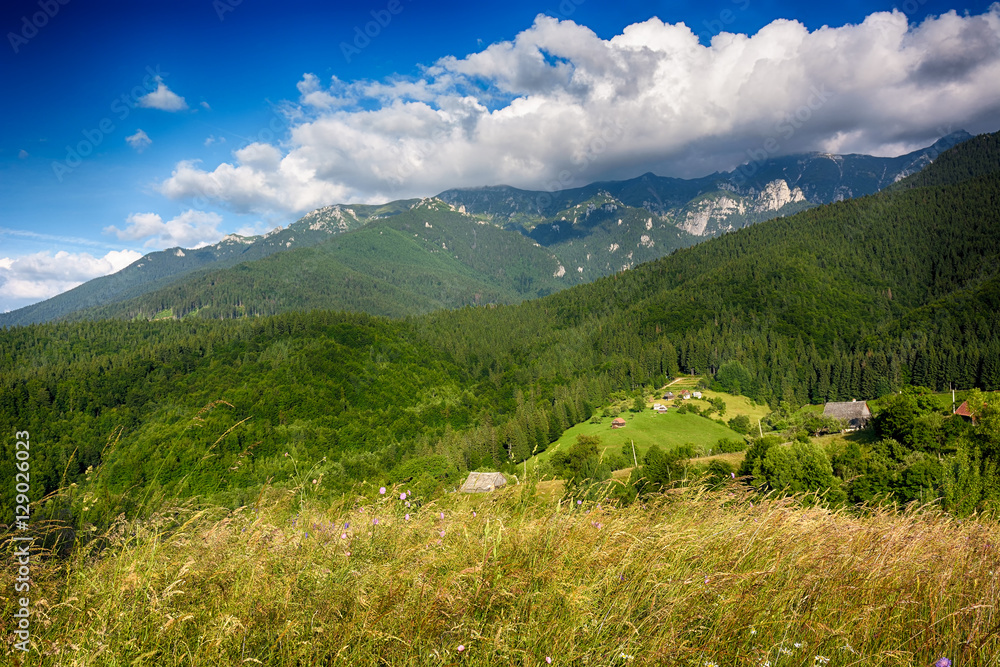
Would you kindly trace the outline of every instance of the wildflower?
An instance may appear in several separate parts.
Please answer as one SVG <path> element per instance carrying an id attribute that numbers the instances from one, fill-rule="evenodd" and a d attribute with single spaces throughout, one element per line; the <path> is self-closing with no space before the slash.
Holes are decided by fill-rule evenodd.
<path id="1" fill-rule="evenodd" d="M 346 539 L 347 537 L 346 533 L 342 533 L 341 535 L 341 539 Z"/>
<path id="2" fill-rule="evenodd" d="M 757 634 L 757 630 L 755 628 L 751 628 L 749 632 L 750 635 L 755 635 Z"/>
<path id="3" fill-rule="evenodd" d="M 406 507 L 409 508 L 411 507 L 411 505 L 409 501 L 406 502 Z"/>
<path id="4" fill-rule="evenodd" d="M 312 482 L 313 485 L 315 485 L 319 482 L 318 481 L 317 479 L 313 479 Z"/>
<path id="5" fill-rule="evenodd" d="M 817 654 L 814 659 L 816 663 L 823 665 L 824 665 L 828 664 L 830 659 L 826 657 L 818 655 Z"/>
<path id="6" fill-rule="evenodd" d="M 577 506 L 582 505 L 582 500 L 578 499 L 577 502 Z"/>
<path id="7" fill-rule="evenodd" d="M 463 652 L 465 649 L 464 645 L 460 645 L 457 647 L 457 651 L 459 652 Z"/>
<path id="8" fill-rule="evenodd" d="M 308 538 L 309 537 L 309 533 L 307 532 L 305 532 L 305 538 Z"/>
<path id="9" fill-rule="evenodd" d="M 796 649 L 800 648 L 804 645 L 800 642 L 795 642 L 793 645 Z"/>
<path id="10" fill-rule="evenodd" d="M 380 495 L 385 495 L 386 491 L 386 487 L 382 486 L 384 487 L 380 487 L 379 491 Z"/>
<path id="11" fill-rule="evenodd" d="M 475 511 L 473 511 L 472 514 L 472 515 L 474 519 L 477 515 Z"/>
<path id="12" fill-rule="evenodd" d="M 349 522 L 346 522 L 344 526 L 345 531 L 347 529 L 348 529 L 350 525 Z"/>
<path id="13" fill-rule="evenodd" d="M 734 479 L 735 479 L 735 473 L 733 472 L 731 472 L 731 478 Z"/>
<path id="14" fill-rule="evenodd" d="M 379 521 L 377 517 L 373 519 L 373 525 L 378 525 L 379 523 Z"/>
<path id="15" fill-rule="evenodd" d="M 405 493 L 401 493 L 400 496 L 400 500 L 406 501 L 406 495 Z"/>
<path id="16" fill-rule="evenodd" d="M 936 661 L 933 665 L 933 667 L 951 667 L 952 661 L 946 657 L 942 657 Z"/>
<path id="17" fill-rule="evenodd" d="M 445 535 L 445 531 L 443 530 L 442 529 L 439 533 L 439 534 L 442 539 Z"/>
<path id="18" fill-rule="evenodd" d="M 283 456 L 286 457 L 290 456 L 289 455 L 288 452 L 285 452 Z"/>
<path id="19" fill-rule="evenodd" d="M 408 512 L 404 517 L 406 521 L 409 521 L 410 519 L 410 515 Z"/>
<path id="20" fill-rule="evenodd" d="M 445 517 L 444 512 L 441 512 L 440 514 L 440 518 L 443 520 Z"/>
<path id="21" fill-rule="evenodd" d="M 545 659 L 545 660 L 547 664 L 551 664 L 552 662 L 552 658 L 549 656 L 548 655 Z"/>

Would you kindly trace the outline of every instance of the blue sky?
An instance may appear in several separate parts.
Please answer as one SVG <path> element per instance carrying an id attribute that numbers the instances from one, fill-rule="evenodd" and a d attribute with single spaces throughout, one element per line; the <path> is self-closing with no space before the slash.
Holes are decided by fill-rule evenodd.
<path id="1" fill-rule="evenodd" d="M 20 307 L 115 270 L 151 250 L 212 243 L 228 232 L 257 233 L 292 221 L 319 205 L 432 195 L 450 187 L 503 183 L 538 189 L 566 187 L 604 178 L 627 178 L 651 170 L 665 175 L 694 176 L 736 166 L 769 137 L 781 137 L 780 153 L 816 150 L 897 154 L 929 143 L 950 130 L 995 131 L 1000 123 L 1000 5 L 911 0 L 896 4 L 871 2 L 802 3 L 737 0 L 666 2 L 562 0 L 473 4 L 414 0 L 344 3 L 281 3 L 256 0 L 109 2 L 37 0 L 5 3 L 0 13 L 0 89 L 5 99 L 0 144 L 0 311 Z"/>

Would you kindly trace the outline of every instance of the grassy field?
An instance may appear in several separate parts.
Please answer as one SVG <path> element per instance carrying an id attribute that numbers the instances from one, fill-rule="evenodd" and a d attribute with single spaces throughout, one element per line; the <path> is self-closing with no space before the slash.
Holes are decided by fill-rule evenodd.
<path id="1" fill-rule="evenodd" d="M 795 501 L 749 497 L 738 487 L 710 493 L 696 490 L 660 496 L 622 508 L 606 503 L 577 506 L 540 501 L 529 483 L 475 499 L 455 494 L 419 508 L 405 508 L 398 489 L 347 497 L 334 506 L 294 502 L 289 493 L 267 493 L 255 506 L 235 511 L 178 509 L 143 523 L 122 520 L 90 547 L 77 547 L 63 560 L 35 551 L 31 561 L 31 653 L 18 654 L 11 639 L 15 572 L 9 542 L 0 582 L 6 640 L 0 650 L 5 665 L 466 665 L 641 665 L 814 667 L 818 666 L 915 667 L 947 656 L 958 667 L 999 665 L 1000 525 L 984 521 L 957 521 L 932 511 L 899 513 L 881 510 L 862 516 L 799 507 Z"/>
<path id="2" fill-rule="evenodd" d="M 572 446 L 578 435 L 600 436 L 602 451 L 620 451 L 624 444 L 634 442 L 636 455 L 640 460 L 645 452 L 654 444 L 666 449 L 689 443 L 709 449 L 720 439 L 731 439 L 740 440 L 743 436 L 709 419 L 693 414 L 680 414 L 674 409 L 663 415 L 648 409 L 640 413 L 624 412 L 620 416 L 626 420 L 626 427 L 619 429 L 611 429 L 612 417 L 603 418 L 599 424 L 585 422 L 571 427 L 556 442 L 549 445 L 548 449 L 529 460 L 528 470 L 549 458 L 554 451 Z"/>
<path id="3" fill-rule="evenodd" d="M 528 469 L 532 469 L 549 458 L 552 453 L 575 443 L 578 435 L 600 436 L 602 451 L 619 451 L 625 443 L 634 443 L 638 460 L 654 443 L 665 449 L 690 443 L 707 451 L 721 439 L 740 440 L 743 436 L 712 420 L 693 414 L 678 414 L 672 400 L 664 400 L 660 398 L 668 389 L 676 394 L 683 388 L 694 390 L 701 378 L 697 376 L 682 376 L 653 394 L 646 396 L 648 409 L 640 413 L 629 412 L 631 401 L 624 400 L 610 406 L 620 410 L 620 416 L 628 423 L 624 429 L 611 429 L 612 417 L 603 417 L 599 423 L 584 422 L 571 427 L 554 443 L 550 444 L 546 451 L 529 460 Z M 722 398 L 728 408 L 722 420 L 727 421 L 737 415 L 747 415 L 754 423 L 769 412 L 769 407 L 756 405 L 746 397 L 705 390 L 703 394 L 705 398 Z M 654 402 L 666 404 L 671 407 L 666 414 L 658 414 L 651 409 Z M 688 399 L 701 410 L 709 406 L 708 400 Z M 601 415 L 603 409 L 598 409 L 595 414 Z"/>

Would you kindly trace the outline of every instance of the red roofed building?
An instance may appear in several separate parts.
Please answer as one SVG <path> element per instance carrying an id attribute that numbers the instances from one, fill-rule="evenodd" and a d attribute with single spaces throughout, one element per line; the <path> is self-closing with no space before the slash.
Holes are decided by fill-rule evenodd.
<path id="1" fill-rule="evenodd" d="M 623 428 L 627 424 L 623 418 L 618 417 L 613 420 L 611 426 L 612 429 Z"/>
<path id="2" fill-rule="evenodd" d="M 955 412 L 955 414 L 970 419 L 974 425 L 976 421 L 975 415 L 971 413 L 968 407 L 968 402 L 966 401 L 959 406 Z"/>

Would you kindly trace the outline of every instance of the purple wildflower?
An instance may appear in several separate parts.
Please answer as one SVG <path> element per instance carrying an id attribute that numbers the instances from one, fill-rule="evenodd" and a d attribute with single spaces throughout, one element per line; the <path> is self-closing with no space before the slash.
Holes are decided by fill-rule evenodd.
<path id="1" fill-rule="evenodd" d="M 400 500 L 406 500 L 406 495 L 405 493 L 401 493 L 400 496 Z"/>
<path id="2" fill-rule="evenodd" d="M 380 495 L 384 495 L 386 492 L 386 487 L 382 486 L 384 487 L 380 487 L 379 491 Z"/>
<path id="3" fill-rule="evenodd" d="M 377 517 L 373 519 L 373 525 L 378 525 L 379 523 L 379 521 Z"/>
<path id="4" fill-rule="evenodd" d="M 404 517 L 406 521 L 409 521 L 410 519 L 410 515 L 408 512 Z"/>
<path id="5" fill-rule="evenodd" d="M 942 657 L 936 661 L 933 665 L 933 667 L 951 667 L 952 661 L 946 657 Z"/>
<path id="6" fill-rule="evenodd" d="M 341 535 L 341 539 L 346 539 L 347 537 L 346 533 L 342 533 Z"/>
<path id="7" fill-rule="evenodd" d="M 548 655 L 545 659 L 545 660 L 547 664 L 551 664 L 552 662 L 552 658 L 549 656 Z"/>

